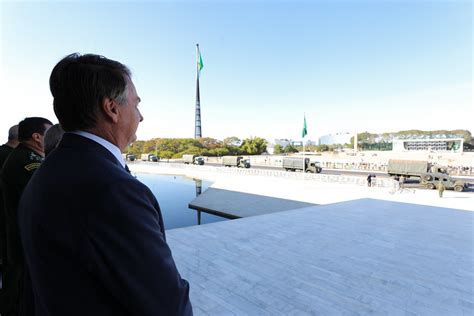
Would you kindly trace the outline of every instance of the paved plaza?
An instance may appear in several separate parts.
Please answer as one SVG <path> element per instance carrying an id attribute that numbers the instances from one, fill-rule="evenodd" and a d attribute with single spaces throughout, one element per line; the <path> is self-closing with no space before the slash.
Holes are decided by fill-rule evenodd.
<path id="1" fill-rule="evenodd" d="M 474 315 L 473 234 L 474 212 L 378 200 L 362 199 L 322 206 L 317 206 L 217 223 L 171 230 L 167 234 L 178 268 L 191 285 L 191 298 L 196 315 L 458 315 Z"/>

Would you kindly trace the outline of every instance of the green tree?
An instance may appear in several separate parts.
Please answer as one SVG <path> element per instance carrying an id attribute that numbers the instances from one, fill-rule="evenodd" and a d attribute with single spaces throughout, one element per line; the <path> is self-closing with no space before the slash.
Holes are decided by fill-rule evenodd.
<path id="1" fill-rule="evenodd" d="M 274 147 L 274 154 L 280 154 L 284 152 L 283 150 L 284 150 L 282 146 L 280 144 L 276 144 Z"/>
<path id="2" fill-rule="evenodd" d="M 217 140 L 217 139 L 206 137 L 198 139 L 199 143 L 201 144 L 203 148 L 212 149 L 222 147 L 222 141 Z"/>
<path id="3" fill-rule="evenodd" d="M 228 137 L 223 140 L 224 147 L 225 146 L 233 146 L 237 147 L 241 145 L 241 141 L 238 137 L 232 136 L 233 137 Z"/>
<path id="4" fill-rule="evenodd" d="M 238 137 L 232 136 L 233 137 L 228 137 L 224 139 L 223 144 L 224 147 L 228 150 L 228 154 L 231 155 L 239 155 L 241 152 L 240 145 L 241 147 L 242 142 Z"/>
<path id="5" fill-rule="evenodd" d="M 163 150 L 165 151 L 160 151 L 159 157 L 162 158 L 169 159 L 173 157 L 174 155 L 175 154 L 171 151 Z"/>
<path id="6" fill-rule="evenodd" d="M 284 152 L 287 153 L 294 153 L 299 152 L 297 148 L 294 146 L 290 144 L 289 143 L 286 147 L 285 145 Z M 301 149 L 302 151 L 302 146 Z"/>
<path id="7" fill-rule="evenodd" d="M 247 154 L 252 155 L 259 155 L 266 151 L 267 142 L 265 139 L 257 137 L 253 137 L 255 138 L 248 138 L 244 140 L 241 146 L 241 150 Z"/>
<path id="8" fill-rule="evenodd" d="M 134 154 L 134 155 L 138 157 L 143 153 L 144 141 L 135 141 L 125 149 L 125 152 Z"/>
<path id="9" fill-rule="evenodd" d="M 231 154 L 227 148 L 216 148 L 214 149 L 210 149 L 209 151 L 209 155 L 212 156 L 217 156 L 219 157 Z"/>

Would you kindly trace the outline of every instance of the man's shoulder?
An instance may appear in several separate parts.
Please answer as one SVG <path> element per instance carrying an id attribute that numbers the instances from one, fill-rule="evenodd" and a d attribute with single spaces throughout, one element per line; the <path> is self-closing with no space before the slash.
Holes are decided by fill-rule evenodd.
<path id="1" fill-rule="evenodd" d="M 6 160 L 9 155 L 13 150 L 13 148 L 4 144 L 0 146 L 0 168 L 1 168 L 3 164 Z"/>
<path id="2" fill-rule="evenodd" d="M 13 151 L 14 148 L 9 146 L 5 144 L 1 145 L 0 146 L 0 153 L 8 152 L 8 153 L 12 151 Z"/>
<path id="3" fill-rule="evenodd" d="M 20 146 L 20 145 L 12 151 L 5 162 L 5 170 L 7 173 L 9 169 L 13 172 L 21 170 L 24 170 L 28 172 L 35 170 L 39 168 L 44 158 L 40 155 L 25 146 Z"/>

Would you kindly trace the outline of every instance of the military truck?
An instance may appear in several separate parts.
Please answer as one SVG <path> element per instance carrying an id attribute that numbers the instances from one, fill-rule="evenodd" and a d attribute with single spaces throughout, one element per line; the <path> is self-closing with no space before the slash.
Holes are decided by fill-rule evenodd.
<path id="1" fill-rule="evenodd" d="M 144 161 L 148 161 L 157 162 L 159 160 L 157 156 L 153 154 L 141 154 L 141 160 Z"/>
<path id="2" fill-rule="evenodd" d="M 222 164 L 227 167 L 232 167 L 232 166 L 240 168 L 250 168 L 250 161 L 249 159 L 245 159 L 241 156 L 223 156 L 222 159 Z"/>
<path id="3" fill-rule="evenodd" d="M 421 183 L 425 188 L 430 189 L 435 189 L 438 185 L 440 181 L 443 183 L 445 189 L 453 189 L 453 190 L 458 192 L 462 192 L 463 190 L 468 188 L 468 184 L 460 180 L 456 180 L 444 173 L 430 173 L 431 178 L 429 179 L 421 179 Z"/>
<path id="4" fill-rule="evenodd" d="M 407 178 L 412 177 L 417 177 L 421 179 L 430 180 L 432 177 L 431 173 L 439 173 L 447 175 L 447 171 L 446 167 L 435 165 L 430 163 L 426 161 L 410 160 L 402 160 L 390 159 L 388 163 L 387 173 L 392 177 L 393 177 L 397 180 L 402 176 Z"/>
<path id="5" fill-rule="evenodd" d="M 295 171 L 299 170 L 304 172 L 313 173 L 319 173 L 323 170 L 320 166 L 319 162 L 312 162 L 311 163 L 310 158 L 296 157 L 284 157 L 283 160 L 282 165 L 285 170 L 290 171 Z"/>
<path id="6" fill-rule="evenodd" d="M 182 156 L 183 162 L 186 164 L 190 164 L 203 165 L 204 163 L 204 158 L 197 155 L 187 154 Z"/>
<path id="7" fill-rule="evenodd" d="M 126 153 L 125 159 L 128 161 L 135 161 L 136 157 L 134 154 L 128 153 L 127 155 Z"/>

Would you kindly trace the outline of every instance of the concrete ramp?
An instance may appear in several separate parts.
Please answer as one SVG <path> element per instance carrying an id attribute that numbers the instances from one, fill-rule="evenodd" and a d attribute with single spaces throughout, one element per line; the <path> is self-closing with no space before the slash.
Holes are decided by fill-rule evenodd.
<path id="1" fill-rule="evenodd" d="M 233 191 L 221 189 L 210 188 L 189 203 L 189 208 L 200 211 L 227 218 L 233 219 L 268 214 L 307 207 L 317 205 L 309 203 L 285 199 Z"/>

